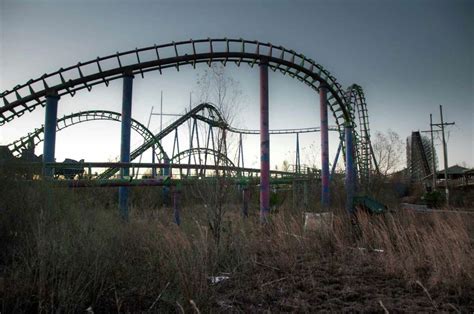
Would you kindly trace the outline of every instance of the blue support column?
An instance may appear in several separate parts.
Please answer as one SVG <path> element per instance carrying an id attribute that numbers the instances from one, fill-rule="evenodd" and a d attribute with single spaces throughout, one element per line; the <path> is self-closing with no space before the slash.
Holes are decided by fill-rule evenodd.
<path id="1" fill-rule="evenodd" d="M 339 157 L 342 147 L 342 141 L 340 141 L 337 152 L 335 158 L 332 168 L 330 178 L 330 182 L 332 182 L 332 181 L 335 171 Z"/>
<path id="2" fill-rule="evenodd" d="M 44 134 L 43 163 L 55 161 L 55 145 L 56 137 L 57 115 L 57 110 L 59 97 L 57 94 L 54 94 L 46 96 L 46 109 L 45 113 Z M 49 168 L 43 167 L 43 173 L 45 177 L 53 177 L 54 173 L 54 168 Z"/>
<path id="3" fill-rule="evenodd" d="M 345 173 L 346 175 L 345 179 L 346 197 L 346 209 L 348 213 L 353 214 L 355 210 L 353 206 L 354 188 L 354 183 L 355 183 L 354 179 L 355 174 L 354 169 L 354 160 L 353 137 L 353 130 L 352 126 L 350 122 L 346 122 L 345 127 L 345 132 L 346 154 L 346 169 Z"/>
<path id="4" fill-rule="evenodd" d="M 152 163 L 154 166 L 155 162 L 155 158 L 156 152 L 155 145 L 153 145 L 152 148 Z M 156 178 L 156 169 L 153 165 L 152 170 L 152 178 Z"/>
<path id="5" fill-rule="evenodd" d="M 130 162 L 130 152 L 131 130 L 132 95 L 133 85 L 133 75 L 130 74 L 123 77 L 123 83 L 122 110 L 121 133 L 121 147 L 120 162 Z M 128 201 L 129 187 L 119 187 L 119 208 L 121 216 L 124 220 L 128 220 L 129 214 Z M 128 167 L 121 169 L 121 178 L 128 177 L 130 172 Z"/>
<path id="6" fill-rule="evenodd" d="M 322 191 L 321 198 L 321 207 L 324 209 L 328 209 L 330 201 L 330 197 L 329 178 L 330 175 L 329 170 L 329 149 L 328 126 L 328 116 L 327 93 L 327 87 L 322 84 L 319 88 L 320 104 L 320 125 L 321 147 L 321 165 L 322 163 L 321 172 Z"/>
<path id="7" fill-rule="evenodd" d="M 259 67 L 260 77 L 260 150 L 261 154 L 260 167 L 260 222 L 267 222 L 267 217 L 270 211 L 270 146 L 269 123 L 269 111 L 268 78 L 268 66 L 265 61 L 260 63 Z"/>

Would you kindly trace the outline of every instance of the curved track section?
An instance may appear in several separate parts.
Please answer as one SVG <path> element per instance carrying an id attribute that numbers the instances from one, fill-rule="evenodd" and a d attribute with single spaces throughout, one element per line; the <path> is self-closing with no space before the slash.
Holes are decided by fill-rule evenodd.
<path id="1" fill-rule="evenodd" d="M 221 164 L 225 166 L 234 167 L 235 169 L 235 164 L 228 157 L 228 156 L 219 151 L 207 148 L 191 148 L 193 149 L 184 150 L 178 154 L 174 155 L 170 161 L 171 165 L 176 164 L 180 164 L 183 159 L 189 158 L 189 156 L 197 155 L 200 156 L 199 160 L 204 162 L 199 164 L 208 165 L 208 157 L 212 161 L 214 161 L 213 165 Z M 222 161 L 218 163 L 216 160 Z M 200 157 L 204 156 L 204 158 Z"/>
<path id="2" fill-rule="evenodd" d="M 359 85 L 353 84 L 346 90 L 346 99 L 348 104 L 350 105 L 352 125 L 354 129 L 355 157 L 357 162 L 357 166 L 360 179 L 363 183 L 368 182 L 371 168 L 372 168 L 372 159 L 375 161 L 372 149 L 370 135 L 370 130 L 367 106 L 363 89 Z M 378 172 L 377 162 L 375 162 L 375 167 Z M 357 114 L 358 119 L 355 118 Z"/>
<path id="3" fill-rule="evenodd" d="M 260 130 L 239 129 L 231 127 L 224 119 L 219 110 L 212 103 L 202 103 L 193 108 L 188 112 L 166 127 L 159 133 L 155 135 L 156 140 L 159 141 L 190 119 L 196 119 L 204 122 L 213 127 L 216 127 L 230 131 L 229 132 L 245 134 L 259 134 Z M 270 130 L 270 134 L 282 134 L 303 133 L 318 132 L 320 128 L 318 127 L 310 127 L 312 128 L 289 129 L 282 129 Z M 148 149 L 154 144 L 150 141 L 146 141 L 131 153 L 131 159 L 132 161 Z M 103 172 L 99 177 L 99 179 L 107 179 L 114 175 L 120 169 L 116 168 L 110 168 Z M 330 131 L 337 131 L 339 127 L 331 126 Z M 224 158 L 230 161 L 225 154 L 219 153 L 224 156 Z"/>
<path id="4" fill-rule="evenodd" d="M 332 75 L 319 64 L 300 53 L 269 43 L 239 39 L 203 39 L 175 42 L 147 47 L 119 53 L 76 64 L 42 76 L 3 92 L 0 97 L 3 104 L 0 108 L 0 125 L 4 124 L 25 113 L 45 104 L 45 97 L 49 95 L 57 95 L 62 96 L 67 94 L 74 96 L 77 91 L 84 89 L 90 90 L 95 86 L 101 84 L 107 85 L 112 81 L 127 75 L 142 75 L 151 71 L 161 71 L 171 68 L 178 70 L 182 67 L 188 65 L 195 67 L 198 63 L 205 63 L 209 65 L 214 62 L 219 62 L 225 65 L 229 62 L 234 63 L 238 66 L 243 62 L 252 66 L 263 63 L 268 64 L 269 68 L 298 79 L 318 91 L 320 86 L 328 87 L 328 104 L 339 128 L 346 121 L 350 121 L 350 111 L 346 104 L 345 95 L 341 86 Z"/>
<path id="5" fill-rule="evenodd" d="M 57 120 L 57 131 L 59 131 L 77 124 L 86 122 L 102 120 L 121 122 L 121 113 L 111 111 L 97 110 L 92 110 L 69 114 Z M 23 149 L 27 148 L 28 144 L 32 143 L 36 146 L 43 141 L 44 131 L 44 126 L 42 126 L 8 145 L 8 147 L 14 156 L 20 156 Z M 152 132 L 139 122 L 132 118 L 131 128 L 137 132 L 145 141 L 153 143 L 157 145 L 162 155 L 167 156 L 161 145 Z M 158 154 L 157 157 L 161 157 Z"/>
<path id="6" fill-rule="evenodd" d="M 166 127 L 159 133 L 154 136 L 154 137 L 158 142 L 188 120 L 194 118 L 205 122 L 214 127 L 226 128 L 227 124 L 222 117 L 220 113 L 212 104 L 207 103 L 203 103 L 195 107 L 172 123 Z M 132 161 L 138 157 L 151 147 L 154 143 L 153 139 L 145 141 L 130 154 L 130 161 Z M 109 178 L 119 171 L 119 168 L 109 168 L 99 175 L 97 179 L 105 179 Z"/>

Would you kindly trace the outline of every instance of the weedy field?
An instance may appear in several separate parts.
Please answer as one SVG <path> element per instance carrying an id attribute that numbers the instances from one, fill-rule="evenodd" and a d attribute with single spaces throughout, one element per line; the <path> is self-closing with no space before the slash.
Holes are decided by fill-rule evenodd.
<path id="1" fill-rule="evenodd" d="M 199 191 L 190 191 L 182 203 L 182 224 L 178 227 L 172 222 L 172 208 L 161 206 L 161 188 L 134 189 L 130 222 L 124 222 L 118 217 L 116 189 L 53 189 L 46 184 L 25 185 L 13 182 L 3 182 L 0 188 L 0 239 L 2 248 L 0 257 L 2 312 L 136 312 L 245 312 L 386 311 L 437 311 L 470 312 L 474 310 L 473 215 L 453 212 L 428 213 L 420 214 L 398 211 L 379 216 L 360 214 L 354 225 L 343 210 L 336 210 L 330 232 L 304 231 L 302 211 L 293 209 L 291 200 L 285 198 L 265 225 L 259 224 L 256 199 L 251 205 L 250 216 L 246 219 L 241 218 L 238 198 L 224 198 L 226 188 L 212 187 Z"/>

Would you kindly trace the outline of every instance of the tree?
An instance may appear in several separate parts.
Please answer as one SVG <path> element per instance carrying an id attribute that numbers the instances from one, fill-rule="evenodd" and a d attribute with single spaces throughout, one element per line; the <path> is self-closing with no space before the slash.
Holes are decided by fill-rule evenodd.
<path id="1" fill-rule="evenodd" d="M 403 142 L 400 137 L 397 133 L 390 129 L 386 133 L 376 132 L 375 136 L 372 141 L 373 151 L 379 167 L 380 173 L 385 176 L 398 170 L 400 170 L 403 164 L 402 157 L 404 154 L 404 147 Z"/>
<path id="2" fill-rule="evenodd" d="M 214 63 L 197 76 L 197 89 L 195 92 L 198 96 L 198 103 L 209 102 L 216 106 L 227 124 L 235 127 L 238 123 L 237 118 L 237 114 L 240 110 L 243 93 L 241 89 L 240 82 L 231 77 L 226 71 L 226 67 L 222 64 Z M 236 134 L 230 133 L 220 129 L 217 136 L 217 143 L 222 143 L 224 146 L 219 145 L 219 151 L 227 156 L 229 151 L 234 150 L 237 140 Z M 206 134 L 204 129 L 201 134 Z"/>
<path id="3" fill-rule="evenodd" d="M 203 73 L 197 76 L 197 91 L 199 103 L 209 102 L 215 105 L 228 125 L 234 125 L 235 119 L 239 111 L 242 92 L 240 88 L 240 83 L 228 75 L 224 66 L 220 64 L 212 64 L 209 68 L 205 69 Z M 223 227 L 223 218 L 225 211 L 225 204 L 231 190 L 230 182 L 226 178 L 226 171 L 216 171 L 216 178 L 215 183 L 203 184 L 197 187 L 198 194 L 205 205 L 209 227 L 218 245 Z M 225 130 L 219 129 L 217 136 L 217 148 L 219 155 L 228 155 L 229 147 L 235 139 Z M 227 163 L 219 157 L 216 161 L 216 166 L 223 165 Z M 203 135 L 207 132 L 199 132 Z"/>
<path id="4" fill-rule="evenodd" d="M 202 74 L 198 74 L 197 83 L 198 90 L 197 91 L 199 102 L 210 102 L 216 105 L 229 125 L 232 125 L 240 108 L 240 103 L 242 96 L 242 91 L 240 87 L 240 83 L 228 75 L 225 67 L 221 64 L 213 63 L 210 67 L 204 70 Z"/>

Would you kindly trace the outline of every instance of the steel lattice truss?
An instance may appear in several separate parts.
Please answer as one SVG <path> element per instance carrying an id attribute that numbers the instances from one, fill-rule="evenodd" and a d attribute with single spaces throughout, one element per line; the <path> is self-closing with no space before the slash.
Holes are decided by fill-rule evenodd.
<path id="1" fill-rule="evenodd" d="M 271 70 L 286 74 L 303 82 L 318 92 L 320 87 L 325 87 L 328 91 L 328 105 L 335 119 L 336 125 L 343 140 L 344 123 L 349 122 L 356 126 L 355 112 L 354 107 L 358 109 L 360 132 L 355 139 L 356 156 L 358 166 L 362 173 L 368 173 L 367 169 L 370 165 L 367 149 L 370 144 L 370 140 L 367 111 L 361 88 L 355 85 L 351 87 L 349 92 L 344 92 L 342 87 L 330 73 L 319 64 L 304 55 L 280 46 L 275 46 L 270 43 L 265 43 L 240 39 L 209 39 L 204 39 L 175 42 L 161 45 L 156 45 L 115 54 L 76 64 L 39 77 L 17 86 L 0 94 L 2 105 L 0 109 L 0 126 L 45 104 L 46 96 L 51 95 L 63 96 L 68 95 L 73 96 L 80 90 L 86 89 L 90 91 L 97 85 L 104 84 L 108 86 L 110 82 L 128 75 L 139 75 L 144 77 L 147 72 L 156 71 L 162 74 L 164 70 L 173 68 L 179 71 L 182 66 L 194 66 L 201 63 L 210 65 L 215 62 L 225 64 L 233 63 L 239 66 L 244 63 L 252 67 L 257 64 L 267 64 Z M 142 153 L 146 145 L 132 152 L 132 160 Z M 110 170 L 109 175 L 117 170 Z M 155 142 L 149 139 L 146 143 Z"/>
<path id="2" fill-rule="evenodd" d="M 433 173 L 434 173 L 433 166 L 433 158 L 436 164 L 436 154 L 432 150 L 429 140 L 425 137 L 421 136 L 420 131 L 414 131 L 411 135 L 407 140 L 407 167 L 409 171 L 410 177 L 412 181 L 420 181 Z"/>

